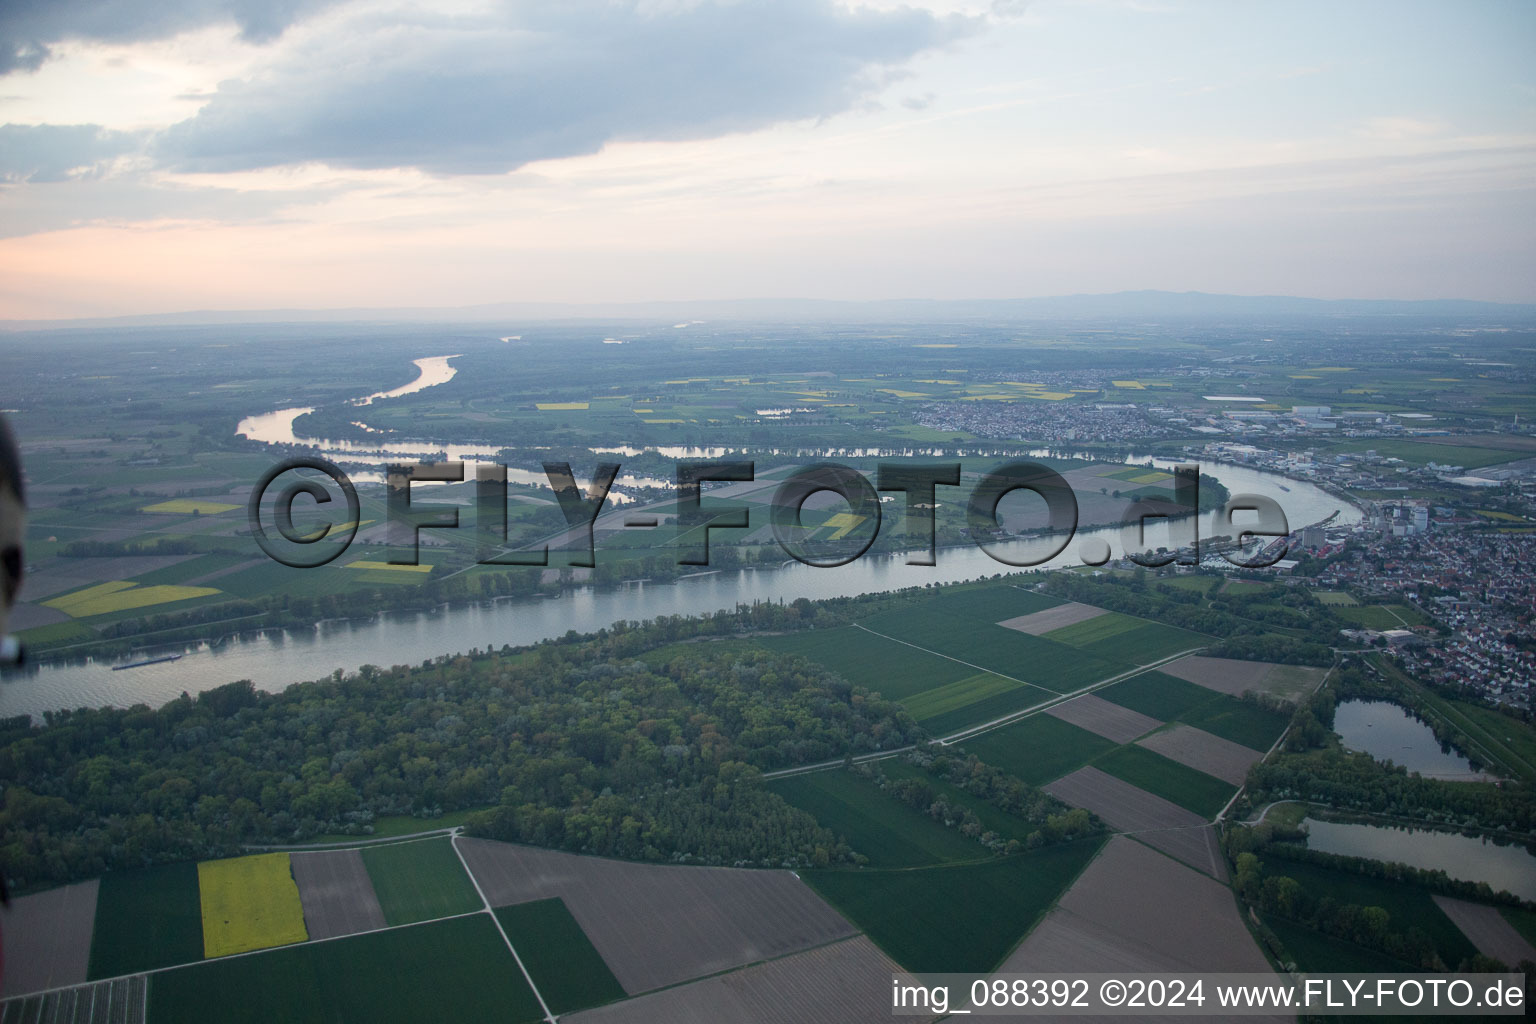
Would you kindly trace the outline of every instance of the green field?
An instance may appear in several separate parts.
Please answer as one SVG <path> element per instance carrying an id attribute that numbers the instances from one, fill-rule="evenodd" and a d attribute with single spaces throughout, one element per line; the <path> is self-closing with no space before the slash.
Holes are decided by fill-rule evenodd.
<path id="1" fill-rule="evenodd" d="M 1275 934 L 1295 961 L 1299 970 L 1309 972 L 1412 973 L 1417 969 L 1384 953 L 1324 934 L 1282 918 L 1267 914 L 1263 921 Z"/>
<path id="2" fill-rule="evenodd" d="M 902 871 L 853 870 L 806 872 L 806 881 L 906 969 L 927 972 L 985 972 L 999 964 L 1073 881 L 1102 846 L 1103 838 L 1093 838 L 982 863 Z"/>
<path id="3" fill-rule="evenodd" d="M 948 614 L 993 623 L 1055 607 L 1062 603 L 1059 599 L 1022 589 L 1016 585 L 995 583 L 977 586 L 946 587 L 939 592 L 934 604 L 935 608 Z"/>
<path id="4" fill-rule="evenodd" d="M 1258 751 L 1266 751 L 1288 724 L 1285 715 L 1154 670 L 1095 692 L 1101 698 L 1164 721 L 1179 721 Z"/>
<path id="5" fill-rule="evenodd" d="M 1110 612 L 1041 634 L 1043 638 L 1081 648 L 1135 629 L 1145 624 L 1146 620 L 1115 612 Z"/>
<path id="6" fill-rule="evenodd" d="M 758 643 L 777 652 L 799 654 L 836 672 L 851 682 L 879 692 L 888 699 L 903 700 L 974 675 L 975 670 L 959 663 L 878 636 L 853 626 L 824 630 L 810 630 L 763 638 Z"/>
<path id="7" fill-rule="evenodd" d="M 1386 910 L 1394 928 L 1418 927 L 1428 934 L 1444 962 L 1452 969 L 1476 952 L 1475 947 L 1434 902 L 1427 890 L 1405 883 L 1371 878 L 1323 866 L 1270 857 L 1264 864 L 1265 876 L 1288 876 L 1300 883 L 1305 891 L 1315 897 L 1330 896 L 1341 904 L 1381 907 Z"/>
<path id="8" fill-rule="evenodd" d="M 1113 742 L 1081 728 L 1046 714 L 1036 714 L 1008 726 L 964 741 L 962 747 L 986 763 L 1011 774 L 1032 785 L 1040 785 L 1060 777 L 1116 747 Z"/>
<path id="9" fill-rule="evenodd" d="M 1051 696 L 1042 691 L 990 673 L 979 673 L 952 683 L 929 690 L 903 701 L 904 706 L 912 716 L 920 721 L 928 720 L 1010 691 L 1021 690 L 1038 695 L 1037 699 L 1045 699 Z"/>
<path id="10" fill-rule="evenodd" d="M 1504 907 L 1500 912 L 1520 934 L 1536 946 L 1536 910 L 1522 908 Z"/>
<path id="11" fill-rule="evenodd" d="M 206 963 L 154 975 L 150 978 L 147 1018 L 152 1021 L 219 1021 L 223 1024 L 310 1022 L 317 1024 L 412 1024 L 434 1020 L 537 1022 L 544 1014 L 488 915 L 481 915 L 290 947 Z"/>
<path id="12" fill-rule="evenodd" d="M 1336 607 L 1354 607 L 1360 603 L 1348 593 L 1339 591 L 1322 591 L 1314 594 L 1323 604 Z"/>
<path id="13" fill-rule="evenodd" d="M 100 883 L 87 976 L 94 980 L 203 960 L 204 951 L 202 916 L 197 863 L 182 863 L 104 874 Z"/>
<path id="14" fill-rule="evenodd" d="M 945 713 L 939 714 L 922 722 L 923 727 L 933 736 L 943 736 L 972 725 L 989 721 L 1039 704 L 1054 697 L 1051 692 L 1031 686 L 1018 685 L 1013 688 Z"/>
<path id="15" fill-rule="evenodd" d="M 974 667 L 1025 681 L 1057 693 L 1066 692 L 1117 674 L 1130 666 L 1117 662 L 1109 661 L 1077 649 L 986 622 L 980 622 L 939 611 L 930 606 L 889 610 L 864 620 L 863 625 L 878 632 L 960 660 Z"/>
<path id="16" fill-rule="evenodd" d="M 1217 815 L 1236 791 L 1237 787 L 1132 743 L 1095 759 L 1094 766 L 1144 790 L 1194 812 L 1209 820 Z"/>
<path id="17" fill-rule="evenodd" d="M 830 770 L 774 780 L 767 787 L 793 805 L 813 815 L 824 826 L 845 839 L 855 851 L 867 857 L 872 866 L 898 868 L 915 867 L 959 860 L 975 860 L 989 855 L 984 847 L 881 792 L 875 785 L 844 770 Z"/>
<path id="18" fill-rule="evenodd" d="M 554 1013 L 566 1013 L 624 998 L 626 993 L 561 899 L 556 897 L 496 909 L 495 914 L 507 933 L 544 1000 Z"/>
<path id="19" fill-rule="evenodd" d="M 1336 607 L 1331 610 L 1341 620 L 1354 626 L 1381 631 L 1407 628 L 1411 626 L 1426 624 L 1427 620 L 1423 614 L 1405 605 L 1396 604 L 1387 606 L 1377 605 L 1350 607 Z"/>
<path id="20" fill-rule="evenodd" d="M 388 925 L 401 925 L 480 910 L 483 905 L 447 837 L 366 847 L 362 849 L 361 855 Z"/>

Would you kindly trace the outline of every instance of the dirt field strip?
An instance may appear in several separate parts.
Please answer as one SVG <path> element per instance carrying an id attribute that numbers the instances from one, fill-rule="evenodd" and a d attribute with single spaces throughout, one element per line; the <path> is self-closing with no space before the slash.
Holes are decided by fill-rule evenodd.
<path id="1" fill-rule="evenodd" d="M 602 859 L 495 841 L 463 838 L 457 848 L 493 907 L 559 896 L 626 992 L 634 995 L 811 948 L 854 935 L 858 930 L 788 871 L 648 864 Z"/>
<path id="2" fill-rule="evenodd" d="M 1104 609 L 1075 602 L 1068 602 L 1051 608 L 1001 621 L 997 625 L 1035 636 L 1097 617 L 1106 613 Z"/>
<path id="3" fill-rule="evenodd" d="M 1167 729 L 1152 733 L 1138 740 L 1137 744 L 1187 766 L 1238 786 L 1242 786 L 1252 765 L 1258 762 L 1264 755 L 1257 751 L 1182 723 L 1176 723 Z"/>
<path id="4" fill-rule="evenodd" d="M 1511 969 L 1523 960 L 1536 961 L 1536 948 L 1507 921 L 1495 907 L 1469 902 L 1436 894 L 1431 897 L 1437 905 L 1481 952 L 1502 962 Z"/>
<path id="5" fill-rule="evenodd" d="M 1115 836 L 1048 915 L 998 969 L 1000 973 L 1081 972 L 1089 964 L 1094 971 L 1138 973 L 1202 971 L 1272 973 L 1272 969 L 1244 926 L 1231 891 L 1224 885 L 1128 838 Z M 1285 1017 L 1243 1019 L 1291 1020 Z"/>
<path id="6" fill-rule="evenodd" d="M 1072 806 L 1087 809 L 1111 825 L 1116 831 L 1134 835 L 1140 840 L 1221 881 L 1227 878 L 1225 863 L 1213 829 L 1198 815 L 1091 766 L 1086 766 L 1044 786 L 1046 791 Z"/>
<path id="7" fill-rule="evenodd" d="M 755 1024 L 890 1024 L 890 976 L 901 969 L 863 935 L 749 967 L 563 1017 L 566 1024 L 712 1024 L 749 1021 Z M 899 1020 L 932 1021 L 933 1016 L 916 1016 Z"/>
<path id="8" fill-rule="evenodd" d="M 456 831 L 450 839 L 450 844 L 484 904 L 484 911 L 492 920 L 543 1011 L 548 1024 L 558 1024 L 556 1019 L 530 975 L 485 894 L 458 845 L 458 835 Z"/>
<path id="9" fill-rule="evenodd" d="M 1044 710 L 1047 714 L 1117 743 L 1130 742 L 1160 727 L 1163 723 L 1159 720 L 1105 700 L 1091 693 L 1082 695 Z"/>
<path id="10" fill-rule="evenodd" d="M 4 986 L 0 993 L 7 997 L 75 985 L 86 981 L 100 880 L 92 880 L 13 899 L 9 908 L 0 911 L 0 917 L 6 937 Z"/>
<path id="11" fill-rule="evenodd" d="M 311 939 L 334 937 L 384 928 L 386 921 L 360 853 L 356 850 L 298 852 L 290 855 L 293 875 L 299 889 L 305 922 Z"/>
<path id="12" fill-rule="evenodd" d="M 1240 698 L 1245 692 L 1256 691 L 1292 699 L 1310 693 L 1326 669 L 1194 655 L 1174 662 L 1161 670 L 1166 673 L 1207 688 Z"/>

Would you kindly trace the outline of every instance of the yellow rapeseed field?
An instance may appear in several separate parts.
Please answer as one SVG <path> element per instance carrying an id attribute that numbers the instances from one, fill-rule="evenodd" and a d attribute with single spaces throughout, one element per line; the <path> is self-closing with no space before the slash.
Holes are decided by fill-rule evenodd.
<path id="1" fill-rule="evenodd" d="M 141 511 L 154 514 L 167 514 L 190 515 L 196 513 L 202 515 L 211 515 L 238 509 L 238 505 L 205 500 L 184 498 L 169 500 L 141 508 Z"/>
<path id="2" fill-rule="evenodd" d="M 198 863 L 205 957 L 211 958 L 308 940 L 299 891 L 291 873 L 288 853 L 271 853 Z"/>
<path id="3" fill-rule="evenodd" d="M 81 618 L 217 594 L 222 592 L 215 588 L 168 585 L 140 586 L 130 581 L 112 581 L 46 601 L 45 605 L 61 611 L 73 618 Z"/>

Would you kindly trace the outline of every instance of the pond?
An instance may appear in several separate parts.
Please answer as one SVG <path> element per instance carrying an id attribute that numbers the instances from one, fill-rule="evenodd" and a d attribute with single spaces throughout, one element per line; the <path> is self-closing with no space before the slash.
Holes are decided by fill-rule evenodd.
<path id="1" fill-rule="evenodd" d="M 1443 746 L 1428 726 L 1403 707 L 1389 701 L 1352 699 L 1341 702 L 1335 712 L 1334 729 L 1348 749 L 1366 753 L 1379 761 L 1390 761 L 1428 778 L 1438 778 L 1454 781 L 1477 781 L 1492 778 L 1474 767 L 1466 757 Z"/>
<path id="2" fill-rule="evenodd" d="M 1527 900 L 1536 900 L 1536 857 L 1528 848 L 1515 843 L 1500 845 L 1487 838 L 1425 829 L 1325 821 L 1308 817 L 1303 823 L 1308 832 L 1307 847 L 1324 852 L 1401 863 L 1422 869 L 1443 870 L 1453 879 L 1487 883 L 1494 889 L 1508 891 Z"/>

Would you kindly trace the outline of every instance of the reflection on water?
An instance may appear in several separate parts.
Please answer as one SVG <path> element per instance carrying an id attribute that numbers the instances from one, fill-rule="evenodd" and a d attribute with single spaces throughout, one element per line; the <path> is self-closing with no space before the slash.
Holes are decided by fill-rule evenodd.
<path id="1" fill-rule="evenodd" d="M 1324 821 L 1309 818 L 1303 821 L 1308 833 L 1307 846 L 1328 853 L 1401 863 L 1423 869 L 1445 871 L 1452 879 L 1487 883 L 1494 889 L 1508 891 L 1527 900 L 1536 900 L 1536 856 L 1527 848 L 1518 844 L 1498 845 L 1490 839 L 1424 829 Z"/>
<path id="2" fill-rule="evenodd" d="M 1427 777 L 1460 780 L 1483 779 L 1489 777 L 1475 769 L 1467 758 L 1443 747 L 1430 728 L 1404 708 L 1388 701 L 1370 700 L 1348 700 L 1340 703 L 1335 712 L 1334 729 L 1347 749 L 1364 752 L 1379 761 L 1389 761 Z"/>

